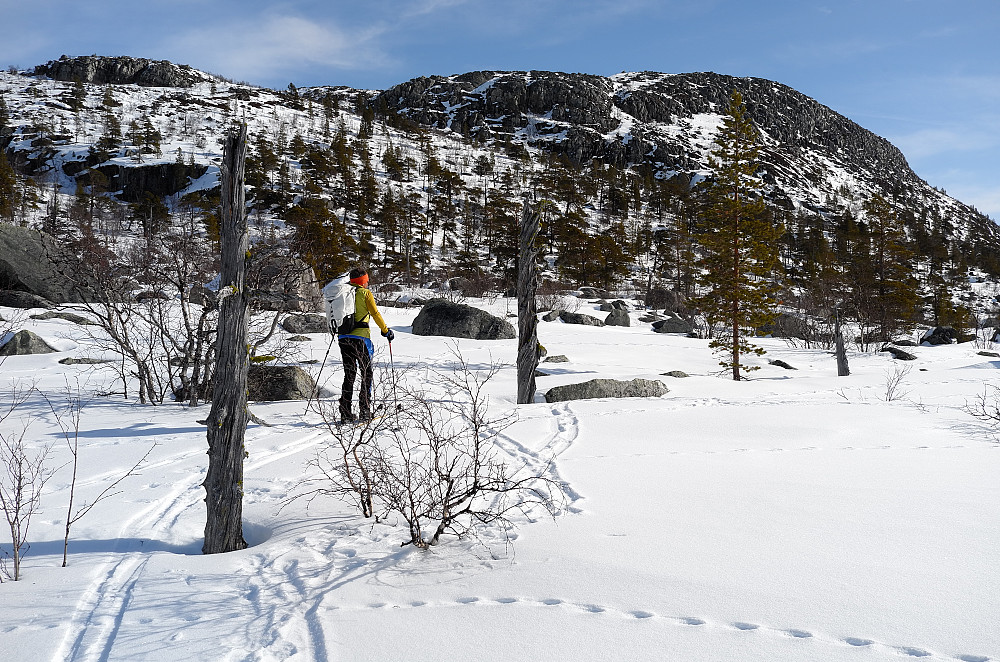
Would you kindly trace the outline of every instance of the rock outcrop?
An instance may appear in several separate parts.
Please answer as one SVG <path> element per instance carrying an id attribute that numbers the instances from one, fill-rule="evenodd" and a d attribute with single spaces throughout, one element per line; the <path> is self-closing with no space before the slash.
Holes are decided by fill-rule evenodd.
<path id="1" fill-rule="evenodd" d="M 58 351 L 50 346 L 39 336 L 28 330 L 22 330 L 12 335 L 0 348 L 0 356 L 13 356 L 39 354 L 54 353 Z"/>
<path id="2" fill-rule="evenodd" d="M 166 61 L 124 56 L 102 56 L 94 55 L 74 57 L 64 55 L 57 60 L 50 61 L 35 68 L 34 75 L 47 77 L 57 81 L 112 84 L 121 85 L 132 84 L 149 87 L 190 87 L 198 83 L 222 80 L 186 65 L 179 65 Z"/>
<path id="3" fill-rule="evenodd" d="M 71 275 L 75 272 L 77 260 L 53 237 L 39 231 L 0 223 L 0 290 L 10 290 L 24 292 L 41 297 L 49 302 L 64 303 L 81 301 L 80 291 Z M 44 304 L 38 307 L 49 307 Z"/>

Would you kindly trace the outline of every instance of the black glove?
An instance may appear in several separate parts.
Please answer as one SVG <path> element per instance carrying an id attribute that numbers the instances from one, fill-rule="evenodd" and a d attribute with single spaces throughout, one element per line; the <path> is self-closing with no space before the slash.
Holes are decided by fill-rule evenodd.
<path id="1" fill-rule="evenodd" d="M 391 329 L 387 329 L 386 331 L 381 333 L 382 336 L 386 338 L 389 343 L 391 343 L 394 339 L 395 335 L 393 331 Z"/>

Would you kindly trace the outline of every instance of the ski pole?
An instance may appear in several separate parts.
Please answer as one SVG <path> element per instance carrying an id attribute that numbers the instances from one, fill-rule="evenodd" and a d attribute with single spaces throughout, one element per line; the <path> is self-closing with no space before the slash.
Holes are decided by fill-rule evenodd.
<path id="1" fill-rule="evenodd" d="M 396 375 L 395 371 L 391 345 L 391 341 L 387 344 L 389 345 L 390 363 L 392 379 L 394 399 L 396 411 L 399 411 L 398 396 L 396 386 Z"/>

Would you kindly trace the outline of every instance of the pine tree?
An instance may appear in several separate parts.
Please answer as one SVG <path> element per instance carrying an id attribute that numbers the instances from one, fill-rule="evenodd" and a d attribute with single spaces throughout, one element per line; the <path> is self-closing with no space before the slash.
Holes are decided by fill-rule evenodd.
<path id="1" fill-rule="evenodd" d="M 755 168 L 759 151 L 757 130 L 749 118 L 740 93 L 733 91 L 727 114 L 716 138 L 709 162 L 716 174 L 707 191 L 707 206 L 704 212 L 705 230 L 700 239 L 705 254 L 700 262 L 703 272 L 699 280 L 707 291 L 695 301 L 708 318 L 722 322 L 728 331 L 712 341 L 711 346 L 724 355 L 719 365 L 732 370 L 733 380 L 741 380 L 741 372 L 756 369 L 743 363 L 743 356 L 749 353 L 759 355 L 765 351 L 747 341 L 748 330 L 762 325 L 772 319 L 778 287 L 772 277 L 778 263 L 778 241 L 784 230 L 775 225 L 757 191 Z"/>
<path id="2" fill-rule="evenodd" d="M 0 149 L 0 218 L 12 224 L 14 223 L 15 213 L 19 205 L 18 185 L 16 173 L 10 165 L 5 154 L 4 150 Z"/>

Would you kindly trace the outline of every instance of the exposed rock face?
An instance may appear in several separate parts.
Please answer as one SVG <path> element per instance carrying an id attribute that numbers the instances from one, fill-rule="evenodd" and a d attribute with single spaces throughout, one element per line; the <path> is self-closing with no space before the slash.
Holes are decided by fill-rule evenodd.
<path id="1" fill-rule="evenodd" d="M 624 381 L 609 379 L 595 379 L 586 382 L 555 387 L 546 392 L 545 398 L 548 403 L 583 399 L 604 398 L 653 397 L 659 397 L 670 391 L 662 382 L 642 379 L 634 379 L 630 381 Z"/>
<path id="2" fill-rule="evenodd" d="M 149 87 L 189 87 L 197 83 L 218 80 L 218 78 L 192 68 L 187 65 L 177 65 L 170 62 L 123 56 L 114 57 L 93 55 L 70 58 L 64 55 L 60 59 L 51 61 L 35 68 L 34 74 L 65 82 L 81 81 L 85 83 L 99 83 L 123 85 L 132 84 Z"/>
<path id="3" fill-rule="evenodd" d="M 564 323 L 571 324 L 575 324 L 595 326 L 605 326 L 605 323 L 601 320 L 592 316 L 584 314 L 565 311 L 561 311 L 559 317 Z"/>
<path id="4" fill-rule="evenodd" d="M 58 351 L 47 344 L 42 338 L 30 331 L 26 330 L 22 330 L 14 334 L 0 347 L 0 356 L 12 356 L 53 353 Z"/>
<path id="5" fill-rule="evenodd" d="M 292 366 L 280 366 L 250 365 L 248 375 L 248 399 L 254 401 L 305 400 L 313 396 L 317 391 L 316 383 L 310 374 L 300 367 Z"/>
<path id="6" fill-rule="evenodd" d="M 281 323 L 281 327 L 290 333 L 297 334 L 322 333 L 329 333 L 329 328 L 327 320 L 324 315 L 314 314 L 296 314 L 287 316 Z"/>
<path id="7" fill-rule="evenodd" d="M 100 165 L 95 168 L 106 177 L 108 190 L 121 192 L 116 197 L 127 202 L 139 202 L 147 191 L 160 198 L 178 193 L 188 187 L 193 179 L 197 179 L 207 172 L 208 167 L 204 165 L 170 162 L 145 165 L 132 165 L 126 166 L 115 164 Z M 89 180 L 86 173 L 79 177 L 79 181 L 86 186 Z"/>
<path id="8" fill-rule="evenodd" d="M 32 293 L 13 290 L 0 290 L 0 306 L 22 309 L 43 308 L 47 309 L 52 308 L 56 305 L 45 298 Z"/>
<path id="9" fill-rule="evenodd" d="M 76 260 L 53 237 L 38 231 L 0 223 L 0 290 L 15 290 L 35 295 L 56 303 L 79 302 L 81 297 L 74 287 L 74 283 L 66 274 L 74 271 Z"/>
<path id="10" fill-rule="evenodd" d="M 492 315 L 486 311 L 463 304 L 454 303 L 441 299 L 433 299 L 425 304 L 412 323 L 412 332 L 417 335 L 457 337 L 483 340 L 512 339 L 517 337 L 514 328 L 510 322 Z"/>

